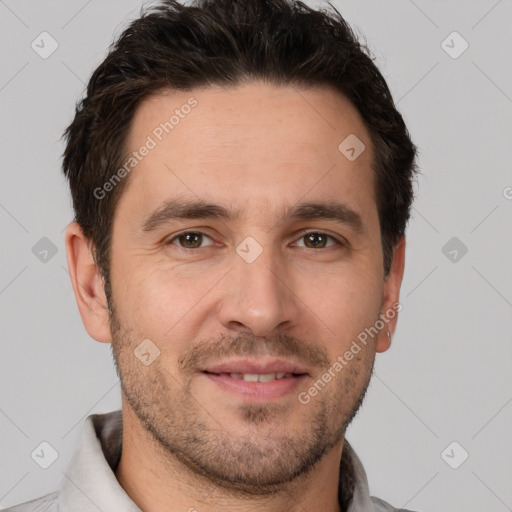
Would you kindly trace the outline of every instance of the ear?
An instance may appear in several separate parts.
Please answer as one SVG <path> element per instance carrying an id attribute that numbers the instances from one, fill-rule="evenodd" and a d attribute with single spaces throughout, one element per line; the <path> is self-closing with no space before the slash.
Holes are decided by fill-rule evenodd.
<path id="1" fill-rule="evenodd" d="M 85 237 L 78 223 L 73 222 L 66 228 L 65 241 L 68 266 L 72 284 L 79 311 L 84 325 L 90 336 L 98 341 L 107 343 L 112 341 L 109 320 L 108 307 L 104 287 L 104 283 L 91 252 L 91 241 Z"/>
<path id="2" fill-rule="evenodd" d="M 401 309 L 399 298 L 405 263 L 405 250 L 406 244 L 405 237 L 402 237 L 394 247 L 392 260 L 389 273 L 385 281 L 381 313 L 381 317 L 385 324 L 377 336 L 376 347 L 376 352 L 383 352 L 389 349 L 391 342 L 391 337 L 395 330 L 398 317 L 398 313 Z"/>

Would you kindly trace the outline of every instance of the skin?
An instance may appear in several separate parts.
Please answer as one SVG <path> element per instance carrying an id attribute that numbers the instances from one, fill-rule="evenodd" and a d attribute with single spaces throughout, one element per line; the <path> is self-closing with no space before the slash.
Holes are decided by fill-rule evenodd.
<path id="1" fill-rule="evenodd" d="M 201 512 L 220 510 L 340 510 L 337 499 L 340 460 L 346 427 L 361 403 L 370 378 L 376 353 L 388 350 L 396 324 L 396 316 L 307 404 L 299 403 L 297 393 L 308 390 L 362 331 L 397 303 L 404 269 L 405 239 L 396 244 L 390 271 L 385 279 L 372 166 L 372 145 L 367 131 L 356 109 L 341 94 L 324 86 L 298 91 L 291 87 L 253 82 L 230 89 L 211 87 L 185 92 L 165 91 L 144 100 L 136 112 L 127 142 L 129 152 L 138 149 L 157 126 L 192 96 L 199 104 L 134 168 L 115 212 L 111 255 L 112 314 L 109 318 L 102 280 L 89 250 L 90 244 L 75 222 L 66 229 L 68 263 L 79 310 L 88 333 L 99 342 L 112 343 L 122 386 L 123 451 L 116 477 L 133 501 L 146 512 L 189 510 L 191 506 Z M 236 352 L 263 362 L 276 355 L 303 364 L 309 372 L 296 389 L 280 398 L 255 400 L 225 390 L 199 371 L 200 363 L 220 362 Z M 140 228 L 142 221 L 165 200 L 178 197 L 211 201 L 240 211 L 238 220 L 202 219 L 173 220 L 146 234 Z M 342 201 L 361 216 L 364 230 L 358 234 L 351 226 L 324 219 L 293 220 L 284 218 L 285 207 L 304 201 Z M 350 134 L 356 134 L 367 148 L 355 161 L 349 161 L 337 147 Z M 161 350 L 158 358 L 146 367 L 132 352 L 146 338 Z M 248 235 L 254 238 L 264 251 L 250 264 L 235 249 Z M 188 240 L 174 238 L 185 229 L 205 234 L 197 249 L 180 249 Z M 303 231 L 333 235 L 317 245 L 309 245 Z"/>

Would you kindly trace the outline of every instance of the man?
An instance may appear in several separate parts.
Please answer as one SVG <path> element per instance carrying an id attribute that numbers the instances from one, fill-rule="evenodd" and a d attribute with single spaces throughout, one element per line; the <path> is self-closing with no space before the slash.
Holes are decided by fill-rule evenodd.
<path id="1" fill-rule="evenodd" d="M 381 74 L 337 11 L 316 11 L 299 2 L 280 0 L 199 0 L 187 7 L 169 0 L 149 10 L 127 28 L 91 78 L 86 93 L 67 132 L 63 168 L 70 183 L 76 217 L 65 233 L 68 263 L 78 307 L 87 332 L 99 342 L 111 343 L 122 390 L 122 410 L 87 418 L 81 443 L 57 492 L 9 510 L 14 511 L 199 511 L 237 510 L 351 512 L 396 510 L 390 505 L 370 495 L 364 469 L 343 435 L 363 400 L 371 376 L 376 353 L 388 350 L 396 324 L 404 265 L 405 230 L 412 201 L 415 149 Z"/>

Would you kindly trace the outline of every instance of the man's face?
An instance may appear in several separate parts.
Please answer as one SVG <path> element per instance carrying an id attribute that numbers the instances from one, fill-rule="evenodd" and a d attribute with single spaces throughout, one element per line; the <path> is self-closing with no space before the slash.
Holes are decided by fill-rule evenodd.
<path id="1" fill-rule="evenodd" d="M 114 222 L 111 261 L 113 349 L 121 378 L 124 400 L 158 444 L 187 466 L 222 485 L 231 485 L 250 492 L 261 492 L 307 471 L 341 440 L 346 427 L 360 405 L 372 371 L 377 341 L 372 339 L 341 369 L 330 373 L 335 376 L 308 401 L 299 399 L 325 374 L 365 328 L 374 325 L 383 309 L 384 281 L 378 213 L 376 208 L 370 137 L 354 107 L 337 92 L 324 88 L 297 91 L 293 88 L 253 83 L 228 90 L 209 88 L 187 92 L 167 92 L 148 98 L 137 110 L 127 142 L 127 153 L 139 150 L 151 137 L 156 144 L 136 166 L 117 206 Z M 173 201 L 182 207 L 191 202 L 213 203 L 237 215 L 232 219 L 204 214 L 201 218 L 173 218 L 163 207 Z M 316 214 L 317 208 L 302 208 L 302 215 L 291 215 L 304 203 L 343 204 L 345 213 L 339 220 Z M 359 157 L 351 162 L 337 147 L 351 133 L 367 146 Z M 192 97 L 198 104 L 181 110 L 179 120 L 168 134 L 156 128 Z M 134 352 L 145 339 L 144 356 L 139 359 Z M 161 354 L 146 366 L 153 358 L 155 345 Z"/>

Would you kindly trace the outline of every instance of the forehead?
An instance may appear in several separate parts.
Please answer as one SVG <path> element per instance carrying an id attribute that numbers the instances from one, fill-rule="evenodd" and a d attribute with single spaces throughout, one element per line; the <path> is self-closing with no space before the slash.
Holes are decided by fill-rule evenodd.
<path id="1" fill-rule="evenodd" d="M 136 111 L 126 143 L 127 157 L 145 145 L 151 148 L 130 174 L 129 185 L 123 195 L 129 195 L 131 206 L 147 209 L 159 199 L 164 200 L 176 195 L 187 195 L 200 199 L 237 206 L 240 210 L 245 206 L 277 203 L 281 206 L 297 202 L 303 196 L 336 200 L 340 194 L 354 206 L 367 207 L 374 203 L 373 157 L 370 137 L 357 110 L 342 94 L 328 87 L 301 89 L 290 86 L 277 86 L 260 82 L 254 82 L 232 88 L 210 87 L 185 91 L 162 91 L 144 100 Z M 365 149 L 356 160 L 347 159 L 345 140 L 351 145 L 362 143 L 355 150 Z"/>

